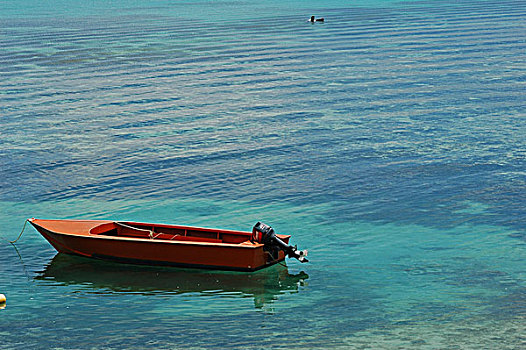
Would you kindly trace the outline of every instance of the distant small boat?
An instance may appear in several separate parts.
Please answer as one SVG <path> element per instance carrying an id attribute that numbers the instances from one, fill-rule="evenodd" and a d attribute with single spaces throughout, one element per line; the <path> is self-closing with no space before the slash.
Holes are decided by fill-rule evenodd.
<path id="1" fill-rule="evenodd" d="M 311 23 L 318 22 L 324 22 L 324 18 L 317 18 L 316 20 L 315 16 L 311 16 L 309 20 L 309 22 L 313 22 Z"/>
<path id="2" fill-rule="evenodd" d="M 256 224 L 251 232 L 204 228 L 175 225 L 97 220 L 46 220 L 33 218 L 28 220 L 36 229 L 58 252 L 121 262 L 151 265 L 165 265 L 227 270 L 254 271 L 283 261 L 286 256 L 298 259 L 301 262 L 307 262 L 307 251 L 300 251 L 295 247 L 287 245 L 291 236 L 276 234 L 271 227 L 260 222 Z"/>

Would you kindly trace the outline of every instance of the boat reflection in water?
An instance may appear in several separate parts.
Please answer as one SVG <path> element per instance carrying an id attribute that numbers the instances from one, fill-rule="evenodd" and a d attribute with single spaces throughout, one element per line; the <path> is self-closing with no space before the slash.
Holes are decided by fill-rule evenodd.
<path id="1" fill-rule="evenodd" d="M 276 299 L 279 294 L 298 292 L 300 286 L 304 285 L 308 275 L 303 271 L 297 274 L 290 274 L 287 267 L 278 264 L 253 273 L 162 267 L 121 264 L 58 253 L 42 271 L 34 279 L 42 281 L 51 281 L 66 286 L 74 287 L 78 291 L 85 291 L 99 293 L 124 293 L 149 295 L 158 294 L 171 294 L 200 293 L 204 295 L 220 294 L 237 295 L 243 298 L 254 297 L 255 308 L 261 308 Z"/>

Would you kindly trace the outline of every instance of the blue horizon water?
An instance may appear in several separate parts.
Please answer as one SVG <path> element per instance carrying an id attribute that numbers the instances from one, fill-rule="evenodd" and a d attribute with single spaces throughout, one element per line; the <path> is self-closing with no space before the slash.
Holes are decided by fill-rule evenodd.
<path id="1" fill-rule="evenodd" d="M 169 0 L 7 1 L 0 3 L 0 293 L 7 295 L 6 307 L 0 310 L 0 349 L 146 349 L 288 348 L 329 349 L 519 349 L 525 340 L 526 142 L 525 84 L 526 70 L 526 7 L 522 1 L 470 0 L 376 1 L 175 1 Z M 59 254 L 30 226 L 14 246 L 7 242 L 16 238 L 28 217 L 134 220 L 247 230 L 260 220 L 292 236 L 292 243 L 309 250 L 310 263 L 287 262 L 252 274 L 116 264 Z M 312 14 L 327 18 L 324 24 L 306 22 Z"/>

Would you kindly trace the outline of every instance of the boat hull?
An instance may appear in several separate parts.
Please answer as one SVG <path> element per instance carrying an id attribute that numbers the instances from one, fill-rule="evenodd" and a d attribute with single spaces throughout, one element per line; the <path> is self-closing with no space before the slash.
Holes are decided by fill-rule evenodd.
<path id="1" fill-rule="evenodd" d="M 127 236 L 112 236 L 104 234 L 92 234 L 102 227 L 115 224 L 111 221 L 42 220 L 36 218 L 29 221 L 36 229 L 58 252 L 134 264 L 179 266 L 212 269 L 247 271 L 254 271 L 274 264 L 285 259 L 283 252 L 274 260 L 263 248 L 263 244 L 250 242 L 249 240 L 234 244 L 219 242 L 213 238 L 209 243 L 202 238 L 194 237 L 189 237 L 185 239 L 197 239 L 201 241 L 182 241 L 162 239 L 156 239 L 145 237 L 140 238 Z M 234 231 L 216 230 L 218 236 L 237 235 L 243 237 L 251 233 Z M 160 229 L 167 230 L 181 229 L 180 226 L 161 225 Z M 210 233 L 210 229 L 190 228 L 195 232 Z M 156 227 L 156 225 L 140 223 L 141 227 Z"/>

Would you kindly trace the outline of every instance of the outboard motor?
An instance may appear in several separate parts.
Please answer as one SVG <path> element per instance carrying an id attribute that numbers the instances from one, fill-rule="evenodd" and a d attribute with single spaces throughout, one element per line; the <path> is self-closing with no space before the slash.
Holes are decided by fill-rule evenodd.
<path id="1" fill-rule="evenodd" d="M 307 255 L 307 250 L 299 251 L 296 246 L 291 246 L 282 241 L 275 233 L 273 228 L 261 222 L 257 222 L 253 228 L 252 232 L 253 236 L 253 240 L 264 244 L 264 250 L 269 252 L 273 257 L 277 257 L 279 250 L 285 251 L 286 256 L 291 258 L 295 258 L 302 263 L 308 262 Z"/>

